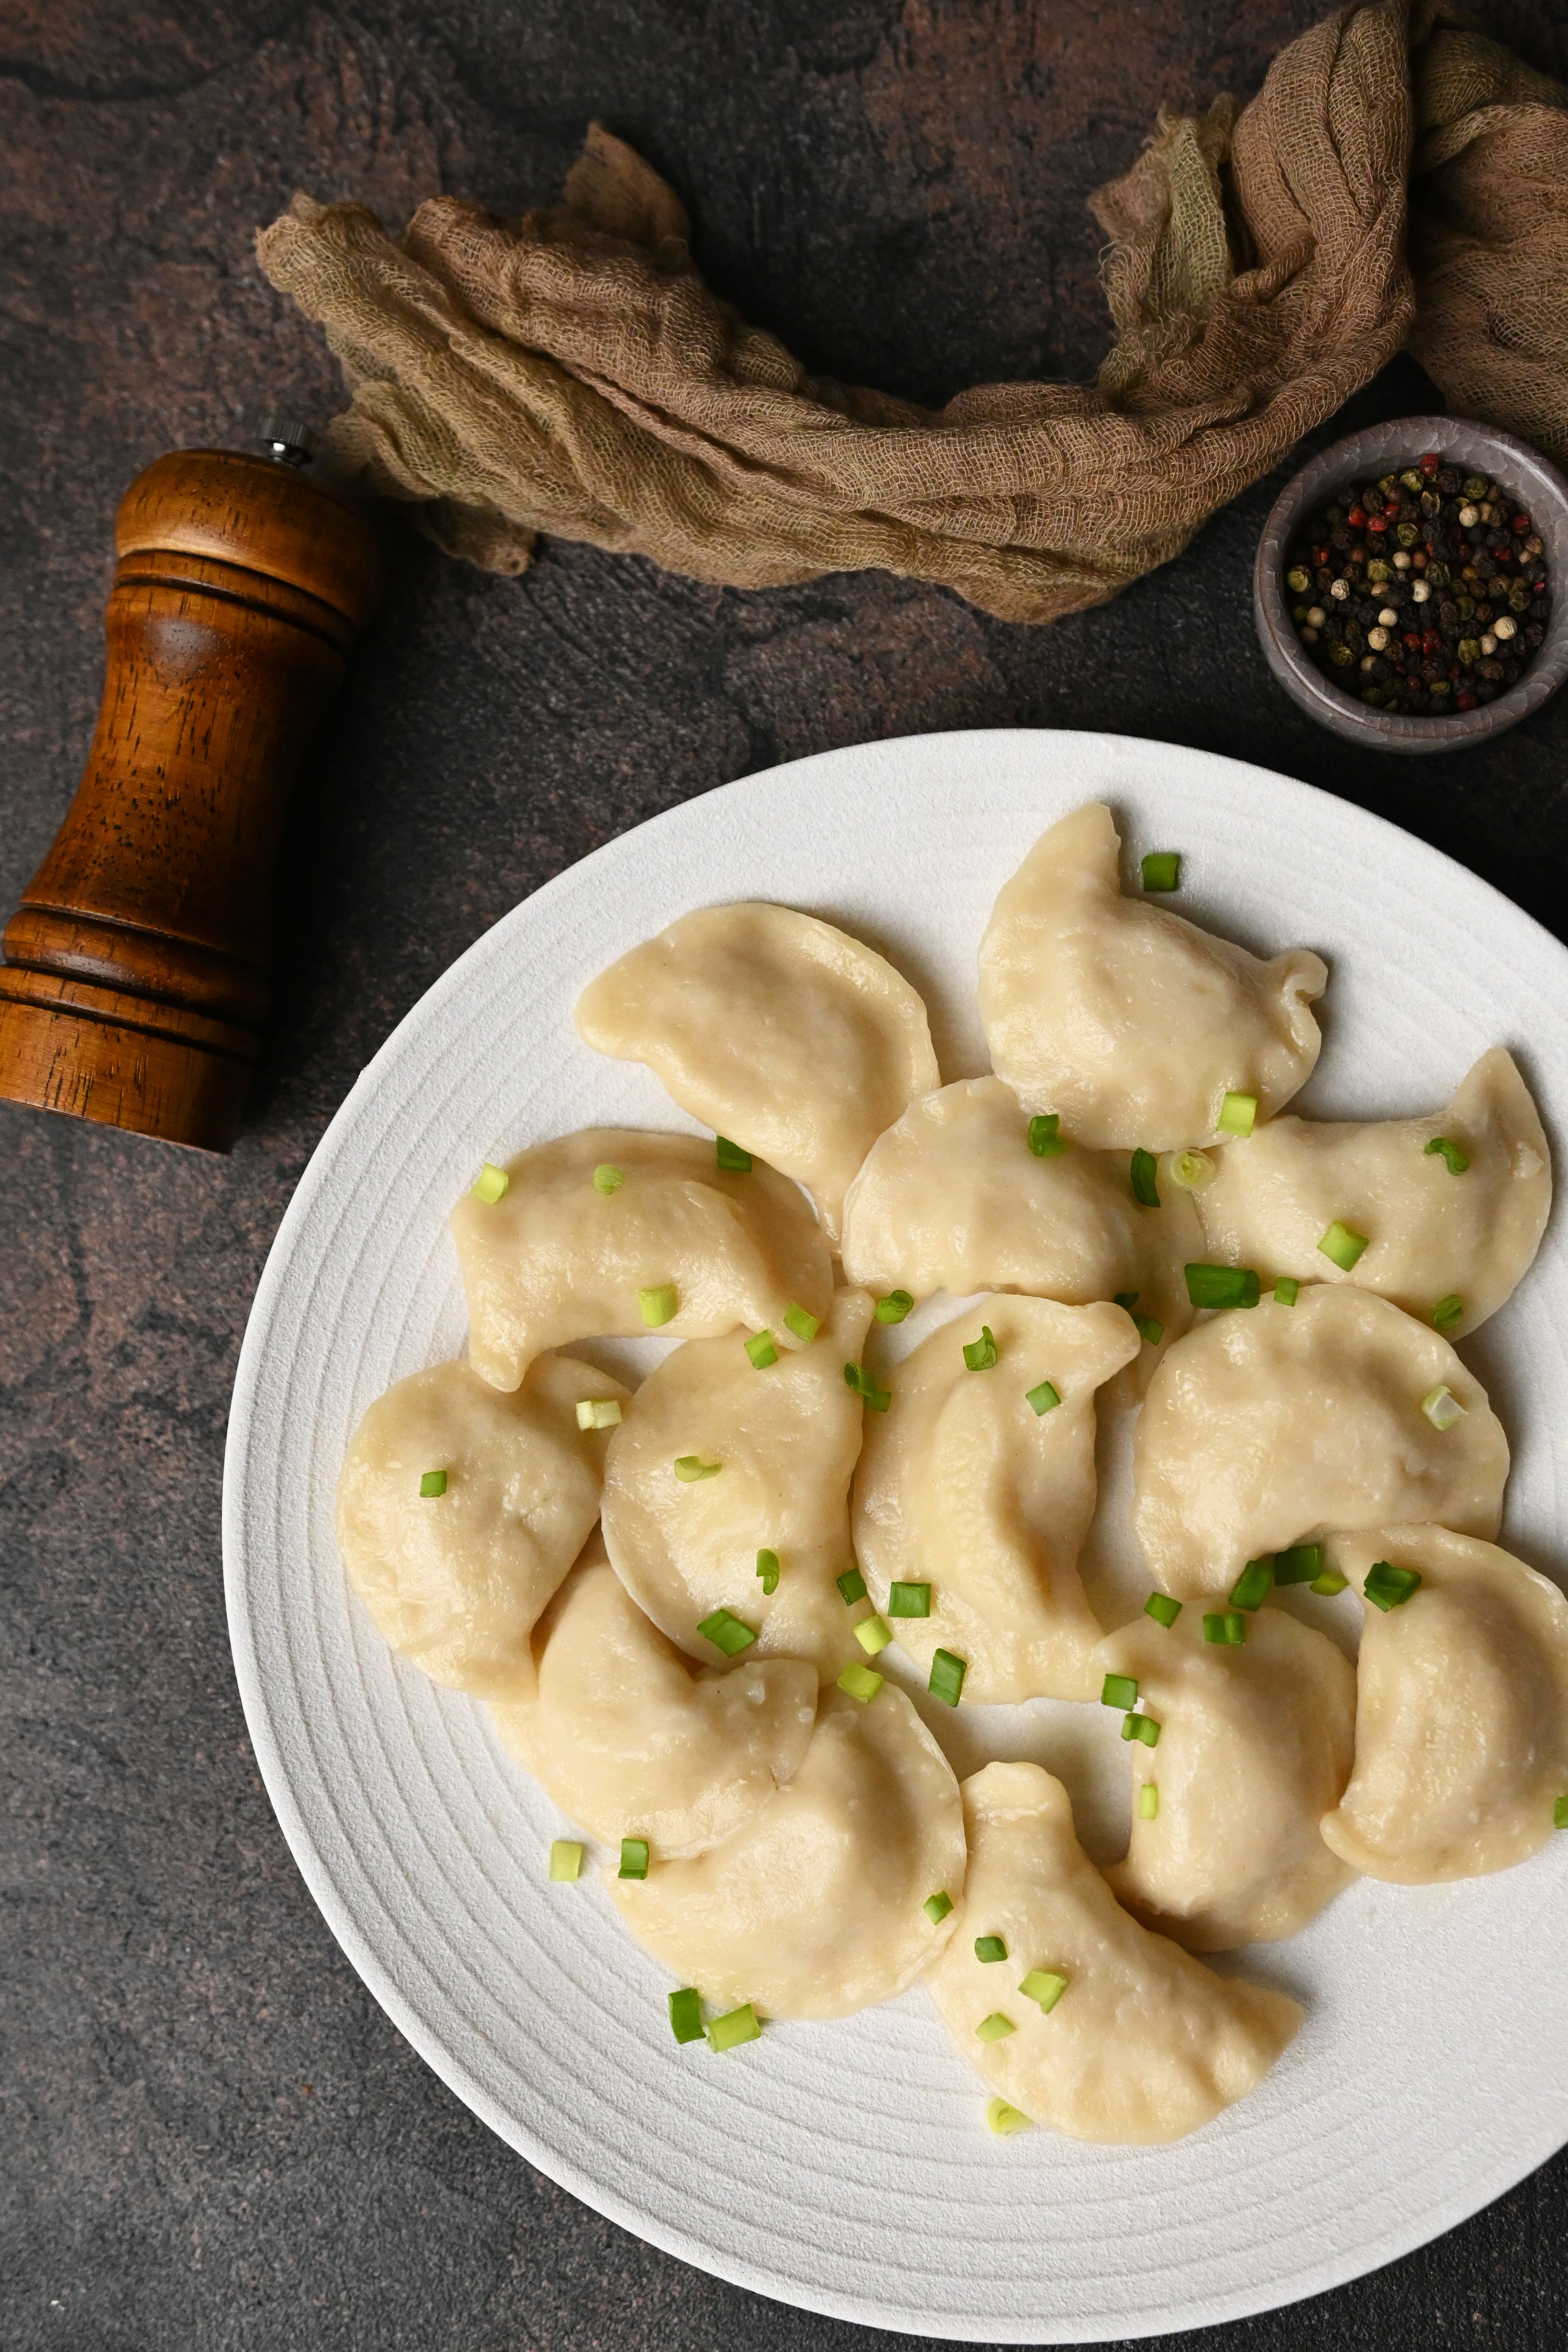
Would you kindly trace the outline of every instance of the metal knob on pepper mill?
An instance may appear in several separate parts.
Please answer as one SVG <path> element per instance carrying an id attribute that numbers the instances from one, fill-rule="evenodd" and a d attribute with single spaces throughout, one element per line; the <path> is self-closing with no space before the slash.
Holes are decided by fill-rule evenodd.
<path id="1" fill-rule="evenodd" d="M 348 654 L 381 593 L 381 560 L 374 530 L 356 508 L 304 478 L 311 444 L 304 427 L 280 421 L 267 427 L 267 457 L 215 449 L 169 452 L 132 482 L 116 514 L 117 570 L 107 612 L 108 664 L 100 716 L 85 771 L 62 826 L 0 940 L 0 1096 L 217 1152 L 229 1150 L 237 1131 L 270 997 L 272 877 L 283 814 L 303 748 L 342 676 Z"/>

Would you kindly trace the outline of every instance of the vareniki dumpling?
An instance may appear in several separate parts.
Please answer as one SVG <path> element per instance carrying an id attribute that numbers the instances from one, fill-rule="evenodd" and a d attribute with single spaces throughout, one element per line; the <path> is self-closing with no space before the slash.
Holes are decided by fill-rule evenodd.
<path id="1" fill-rule="evenodd" d="M 1245 1642 L 1234 1646 L 1206 1642 L 1196 1608 L 1187 1608 L 1169 1630 L 1146 1614 L 1108 1637 L 1098 1654 L 1097 1669 L 1137 1681 L 1139 1706 L 1161 1725 L 1157 1748 L 1128 1742 L 1136 1793 L 1152 1789 L 1155 1811 L 1146 1819 L 1134 1801 L 1130 1853 L 1104 1874 L 1117 1898 L 1141 1919 L 1194 1951 L 1221 1950 L 1288 1937 L 1307 1924 L 1354 1875 L 1319 1835 L 1321 1817 L 1338 1802 L 1351 1773 L 1355 1735 L 1355 1671 L 1331 1640 L 1278 1608 L 1266 1606 L 1247 1616 Z"/>
<path id="2" fill-rule="evenodd" d="M 507 1163 L 508 1190 L 493 1203 L 469 1192 L 450 1217 L 469 1310 L 469 1361 L 498 1389 L 514 1389 L 535 1354 L 592 1337 L 647 1336 L 651 1328 L 670 1338 L 706 1337 L 749 1325 L 784 1329 L 783 1318 L 792 1303 L 818 1319 L 826 1312 L 832 1286 L 829 1249 L 795 1185 L 763 1164 L 742 1173 L 720 1167 L 712 1142 L 681 1134 L 592 1129 L 532 1147 Z"/>
<path id="3" fill-rule="evenodd" d="M 1441 1307 L 1447 1337 L 1471 1330 L 1503 1304 L 1535 1256 L 1551 1204 L 1552 1179 L 1547 1141 L 1533 1101 L 1510 1055 L 1495 1047 L 1476 1063 L 1444 1111 L 1427 1117 L 1369 1123 L 1320 1122 L 1286 1115 L 1217 1152 L 1217 1173 L 1197 1202 L 1211 1254 L 1223 1260 L 1305 1280 L 1345 1282 L 1380 1293 L 1425 1322 Z M 1367 1239 L 1367 1246 L 1345 1272 L 1318 1247 L 1336 1220 Z"/>
<path id="4" fill-rule="evenodd" d="M 868 1416 L 855 1487 L 854 1531 L 857 1555 L 879 1607 L 889 1610 L 892 1583 L 929 1588 L 929 1615 L 889 1614 L 891 1631 L 925 1675 L 939 1645 L 966 1661 L 963 1700 L 1000 1704 L 1040 1696 L 1081 1700 L 1098 1693 L 1092 1654 L 1101 1633 L 1082 1589 L 1076 1562 L 1095 1510 L 1095 1391 L 1137 1354 L 1140 1341 L 1128 1314 L 1110 1302 L 1081 1307 L 999 1293 L 932 1333 L 890 1375 L 890 1409 Z M 971 1370 L 964 1346 L 985 1352 L 988 1328 L 995 1360 L 987 1369 Z"/>
<path id="5" fill-rule="evenodd" d="M 1379 1563 L 1419 1574 L 1419 1588 L 1385 1609 L 1368 1602 L 1360 1651 L 1355 1769 L 1340 1806 L 1322 1823 L 1322 1836 L 1336 1854 L 1367 1875 L 1405 1884 L 1426 1884 L 1495 1872 L 1527 1858 L 1554 1835 L 1554 1804 L 1568 1794 L 1568 1601 L 1557 1586 L 1492 1544 L 1432 1526 L 1404 1525 L 1335 1538 L 1335 1563 L 1361 1594 Z"/>
<path id="6" fill-rule="evenodd" d="M 762 2017 L 837 2018 L 896 1995 L 929 1964 L 952 1932 L 952 1914 L 934 1925 L 922 1906 L 939 1890 L 960 1903 L 965 1867 L 963 1809 L 952 1770 L 905 1695 L 886 1683 L 868 1704 L 829 1691 L 797 1771 L 750 1822 L 696 1859 L 663 1862 L 655 1845 L 647 1881 L 624 1883 L 607 1870 L 605 1881 L 632 1934 L 684 1984 L 723 2005 L 751 2002 Z"/>
<path id="7" fill-rule="evenodd" d="M 1283 1994 L 1215 1974 L 1163 1936 L 1152 1934 L 1123 1910 L 1077 1843 L 1068 1795 L 1058 1781 L 1033 1763 L 993 1763 L 963 1784 L 970 1862 L 964 1898 L 951 1938 L 926 1980 L 955 2044 L 995 2092 L 1042 2126 L 1085 2141 L 1140 2145 L 1167 2143 L 1193 2131 L 1254 2089 L 1295 2033 L 1302 2012 Z M 974 1948 L 978 1937 L 1000 1938 L 1005 1961 L 981 1960 Z M 1055 1979 L 1067 1979 L 1048 2010 L 1025 1987 L 1033 1977 L 1048 1998 Z"/>
<path id="8" fill-rule="evenodd" d="M 781 905 L 742 903 L 694 911 L 621 958 L 584 990 L 573 1016 L 581 1037 L 602 1054 L 646 1062 L 682 1108 L 809 1189 L 829 1235 L 838 1237 L 844 1193 L 871 1143 L 912 1098 L 940 1085 L 924 1004 L 913 988 L 880 955 L 826 922 Z"/>
<path id="9" fill-rule="evenodd" d="M 997 898 L 980 950 L 980 1009 L 994 1067 L 1029 1111 L 1059 1113 L 1064 1128 L 1081 1142 L 1109 1149 L 1179 1150 L 1213 1137 L 1226 1092 L 1255 1097 L 1259 1119 L 1271 1116 L 1301 1087 L 1317 1060 L 1321 1038 L 1310 1004 L 1327 986 L 1327 966 L 1310 950 L 1292 949 L 1265 962 L 1150 900 L 1121 895 L 1118 835 L 1109 808 L 1096 802 L 1075 811 L 1044 834 Z"/>
<path id="10" fill-rule="evenodd" d="M 722 1609 L 756 1637 L 747 1654 L 810 1658 L 826 1680 L 865 1654 L 853 1640 L 854 1623 L 868 1611 L 847 1607 L 835 1580 L 851 1570 L 847 1490 L 860 1444 L 862 1400 L 844 1381 L 844 1363 L 858 1360 L 873 1303 L 864 1292 L 845 1289 L 814 1342 L 757 1369 L 739 1334 L 676 1349 L 643 1383 L 609 1450 L 604 1503 L 604 1534 L 611 1560 L 634 1598 L 676 1643 L 706 1664 L 718 1664 L 724 1652 L 698 1629 Z"/>
<path id="11" fill-rule="evenodd" d="M 1134 1531 L 1158 1582 L 1182 1599 L 1227 1594 L 1247 1561 L 1322 1534 L 1421 1517 L 1489 1538 L 1497 1532 L 1509 1463 L 1508 1443 L 1481 1387 L 1441 1336 L 1369 1291 L 1312 1285 L 1289 1307 L 1273 1301 L 1222 1313 L 1174 1343 L 1153 1376 L 1134 1441 Z"/>
<path id="12" fill-rule="evenodd" d="M 533 1633 L 536 1685 L 526 1695 L 491 1709 L 499 1737 L 567 1815 L 606 1843 L 641 1835 L 663 1856 L 683 1855 L 713 1844 L 749 1821 L 800 1766 L 816 1722 L 818 1676 L 809 1662 L 777 1658 L 741 1663 L 724 1674 L 697 1669 L 637 1608 L 611 1569 L 596 1536 Z"/>
<path id="13" fill-rule="evenodd" d="M 350 1444 L 339 1478 L 336 1534 L 348 1575 L 385 1641 L 440 1684 L 501 1697 L 532 1681 L 530 1633 L 574 1561 L 597 1517 L 608 1431 L 579 1429 L 575 1408 L 581 1400 L 625 1402 L 628 1392 L 606 1373 L 569 1358 L 546 1355 L 534 1360 L 520 1388 L 502 1394 L 459 1361 L 440 1364 L 400 1381 L 368 1408 Z M 441 1474 L 441 1492 L 421 1495 L 430 1474 Z"/>

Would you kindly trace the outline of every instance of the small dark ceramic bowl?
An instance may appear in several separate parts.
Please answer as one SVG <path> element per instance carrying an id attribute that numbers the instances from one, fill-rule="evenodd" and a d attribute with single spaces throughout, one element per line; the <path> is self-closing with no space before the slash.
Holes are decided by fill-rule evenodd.
<path id="1" fill-rule="evenodd" d="M 1488 740 L 1538 709 L 1568 677 L 1568 488 L 1554 468 L 1523 441 L 1465 419 L 1418 415 L 1377 425 L 1342 439 L 1302 468 L 1287 486 L 1268 516 L 1259 545 L 1254 580 L 1254 614 L 1265 656 L 1277 680 L 1302 709 L 1334 733 L 1369 748 L 1405 753 L 1451 751 Z M 1528 510 L 1544 548 L 1552 604 L 1545 637 L 1522 677 L 1490 703 L 1440 718 L 1398 714 L 1363 704 L 1332 684 L 1297 640 L 1283 572 L 1300 524 L 1347 482 L 1370 480 L 1414 464 L 1426 452 L 1501 484 Z"/>

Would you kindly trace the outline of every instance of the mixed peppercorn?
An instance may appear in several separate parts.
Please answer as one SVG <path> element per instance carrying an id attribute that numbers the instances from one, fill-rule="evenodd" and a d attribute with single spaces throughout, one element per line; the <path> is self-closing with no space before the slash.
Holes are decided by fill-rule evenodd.
<path id="1" fill-rule="evenodd" d="M 1551 606 L 1543 543 L 1530 517 L 1499 484 L 1427 455 L 1373 483 L 1347 485 L 1321 513 L 1303 521 L 1285 574 L 1288 597 L 1298 636 L 1312 659 L 1341 689 L 1372 707 L 1431 717 L 1471 709 L 1498 697 L 1521 677 L 1543 639 Z"/>

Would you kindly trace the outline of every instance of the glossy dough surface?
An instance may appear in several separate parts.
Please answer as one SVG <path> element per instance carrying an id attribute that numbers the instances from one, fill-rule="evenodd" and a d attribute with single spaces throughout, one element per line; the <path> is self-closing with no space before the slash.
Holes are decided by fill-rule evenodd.
<path id="1" fill-rule="evenodd" d="M 1159 1151 L 1199 1144 L 1214 1134 L 1226 1091 L 1252 1093 L 1266 1118 L 1297 1093 L 1317 1061 L 1321 1038 L 1310 1005 L 1327 985 L 1327 968 L 1314 952 L 1296 948 L 1264 962 L 1239 947 L 1205 932 L 1152 898 L 1121 896 L 1118 836 L 1110 809 L 1095 802 L 1075 811 L 1044 834 L 998 896 L 980 950 L 979 1005 L 994 1067 L 1030 1111 L 1058 1112 L 1068 1131 L 1092 1146 Z"/>
<path id="2" fill-rule="evenodd" d="M 837 1237 L 845 1192 L 873 1140 L 914 1097 L 940 1085 L 924 1003 L 898 971 L 863 943 L 816 918 L 771 903 L 743 903 L 694 911 L 620 959 L 584 990 L 573 1016 L 584 1041 L 603 1054 L 646 1062 L 682 1108 L 809 1188 L 829 1234 Z"/>
<path id="3" fill-rule="evenodd" d="M 1510 1055 L 1495 1047 L 1473 1066 L 1445 1110 L 1426 1117 L 1371 1123 L 1320 1122 L 1286 1115 L 1216 1152 L 1217 1174 L 1197 1200 L 1210 1253 L 1225 1262 L 1324 1283 L 1348 1283 L 1385 1296 L 1420 1320 L 1429 1321 L 1438 1301 L 1459 1297 L 1464 1313 L 1444 1329 L 1452 1338 L 1473 1328 L 1504 1303 L 1534 1258 L 1552 1202 L 1552 1176 L 1547 1141 L 1533 1101 Z M 1347 1274 L 1322 1254 L 1317 1243 L 1335 1219 L 1367 1237 L 1369 1245 Z M 1458 1144 L 1470 1163 L 1458 1176 L 1425 1147 L 1437 1136 Z"/>
<path id="4" fill-rule="evenodd" d="M 1424 1884 L 1490 1873 L 1524 1860 L 1554 1835 L 1553 1805 L 1568 1790 L 1568 1601 L 1557 1586 L 1495 1546 L 1433 1526 L 1404 1526 L 1336 1538 L 1333 1557 L 1359 1593 L 1377 1560 L 1418 1570 L 1424 1581 L 1411 1599 L 1385 1612 L 1368 1603 L 1360 1653 L 1355 1768 L 1341 1806 L 1322 1822 L 1322 1834 L 1331 1849 L 1365 1874 L 1405 1884 Z"/>
<path id="5" fill-rule="evenodd" d="M 758 1635 L 754 1654 L 811 1659 L 826 1681 L 863 1654 L 853 1639 L 853 1624 L 868 1611 L 847 1607 L 834 1580 L 851 1567 L 848 1486 L 860 1444 L 862 1402 L 843 1381 L 843 1364 L 858 1360 L 872 1306 L 865 1292 L 840 1291 L 816 1339 L 760 1371 L 751 1364 L 741 1336 L 691 1342 L 673 1351 L 642 1384 L 612 1443 L 606 1465 L 603 1527 L 608 1555 L 632 1596 L 674 1642 L 705 1664 L 720 1664 L 720 1654 L 696 1630 L 714 1610 L 728 1608 Z M 718 1475 L 686 1484 L 674 1474 L 675 1459 L 691 1455 L 723 1465 Z M 757 1553 L 765 1548 L 777 1554 L 781 1576 L 771 1597 L 755 1574 Z"/>
<path id="6" fill-rule="evenodd" d="M 1142 1920 L 1194 1951 L 1222 1950 L 1295 1934 L 1348 1883 L 1354 1873 L 1324 1844 L 1318 1824 L 1346 1787 L 1354 1753 L 1356 1681 L 1354 1669 L 1331 1640 L 1274 1606 L 1248 1613 L 1243 1645 L 1215 1645 L 1204 1640 L 1199 1609 L 1189 1606 L 1169 1631 L 1145 1615 L 1106 1639 L 1097 1654 L 1099 1670 L 1137 1677 L 1141 1702 L 1162 1727 L 1156 1748 L 1128 1742 L 1135 1791 L 1129 1856 L 1104 1873 L 1119 1900 Z M 1157 1790 L 1157 1815 L 1140 1819 L 1135 1792 L 1149 1783 Z"/>
<path id="7" fill-rule="evenodd" d="M 500 1389 L 514 1388 L 536 1353 L 591 1337 L 647 1335 L 638 1291 L 675 1285 L 679 1311 L 660 1328 L 669 1338 L 705 1337 L 745 1326 L 779 1328 L 790 1302 L 820 1318 L 832 1293 L 828 1246 L 795 1186 L 766 1166 L 742 1174 L 719 1169 L 711 1141 L 682 1135 L 621 1129 L 589 1129 L 531 1148 L 507 1163 L 510 1189 L 494 1205 L 466 1194 L 449 1220 L 468 1304 L 470 1360 L 477 1372 Z M 620 1169 L 626 1181 L 609 1195 L 595 1190 L 592 1174 L 601 1163 Z"/>
<path id="8" fill-rule="evenodd" d="M 1010 1702 L 1038 1696 L 1083 1699 L 1098 1692 L 1092 1657 L 1101 1632 L 1084 1594 L 1076 1563 L 1096 1505 L 1095 1391 L 1137 1354 L 1140 1342 L 1128 1315 L 1109 1302 L 1078 1308 L 1031 1297 L 997 1294 L 931 1334 L 890 1375 L 892 1402 L 887 1413 L 868 1414 L 855 1486 L 854 1530 L 857 1555 L 878 1605 L 885 1609 L 892 1580 L 931 1584 L 930 1617 L 889 1620 L 900 1645 L 926 1674 L 938 1645 L 967 1660 L 963 1701 Z M 999 1354 L 994 1369 L 973 1372 L 962 1352 L 989 1325 Z M 1026 1394 L 1045 1380 L 1057 1388 L 1060 1404 L 1037 1415 Z"/>
<path id="9" fill-rule="evenodd" d="M 603 1371 L 566 1357 L 543 1356 L 535 1360 L 520 1388 L 502 1394 L 458 1360 L 403 1379 L 370 1406 L 352 1438 L 338 1481 L 336 1537 L 351 1580 L 387 1643 L 440 1683 L 489 1696 L 503 1696 L 531 1680 L 531 1631 L 573 1564 L 598 1516 L 607 1433 L 578 1431 L 574 1406 L 584 1398 L 625 1400 L 629 1392 Z M 447 1472 L 447 1490 L 437 1498 L 420 1497 L 420 1477 L 437 1468 Z"/>
<path id="10" fill-rule="evenodd" d="M 963 1784 L 970 1871 L 955 1929 L 926 1981 L 957 2046 L 994 2092 L 1047 2127 L 1091 2142 L 1147 2145 L 1169 2142 L 1196 2129 L 1255 2088 L 1297 2030 L 1302 2012 L 1284 1995 L 1215 1973 L 1163 1936 L 1152 1934 L 1121 1907 L 1077 1843 L 1068 1795 L 1058 1781 L 1032 1763 L 993 1763 Z M 1032 1969 L 1066 1975 L 1068 1986 L 1048 2015 L 1016 1987 Z M 973 1947 L 982 1934 L 999 1934 L 1008 1947 L 1005 1963 L 981 1963 Z M 1017 2029 L 1005 2039 L 982 2043 L 974 2029 L 998 2011 Z"/>
<path id="11" fill-rule="evenodd" d="M 904 1694 L 887 1684 L 867 1705 L 829 1691 L 804 1759 L 795 1775 L 744 1828 L 696 1859 L 653 1864 L 647 1882 L 623 1883 L 607 1870 L 605 1882 L 631 1933 L 685 1984 L 724 2006 L 751 2001 L 762 2017 L 836 2018 L 894 1996 L 925 1968 L 951 1933 L 955 1914 L 933 1927 L 921 1906 L 939 1888 L 960 1903 L 965 1866 L 963 1808 L 952 1769 Z"/>
<path id="12" fill-rule="evenodd" d="M 1150 1568 L 1166 1591 L 1184 1599 L 1227 1594 L 1247 1560 L 1328 1532 L 1422 1517 L 1489 1538 L 1497 1532 L 1509 1463 L 1508 1443 L 1480 1386 L 1443 1338 L 1367 1290 L 1313 1285 L 1289 1308 L 1266 1298 L 1256 1308 L 1227 1311 L 1194 1328 L 1168 1351 L 1150 1386 L 1134 1443 L 1134 1529 Z M 1421 1400 L 1444 1384 L 1466 1412 L 1462 1421 L 1440 1433 L 1421 1411 Z"/>
<path id="13" fill-rule="evenodd" d="M 778 1658 L 741 1663 L 723 1674 L 697 1669 L 631 1601 L 595 1538 L 534 1631 L 532 1649 L 538 1679 L 530 1694 L 491 1709 L 501 1742 L 574 1821 L 607 1843 L 642 1835 L 665 1857 L 696 1852 L 731 1834 L 794 1775 L 805 1753 L 816 1716 L 817 1675 L 807 1662 Z"/>

